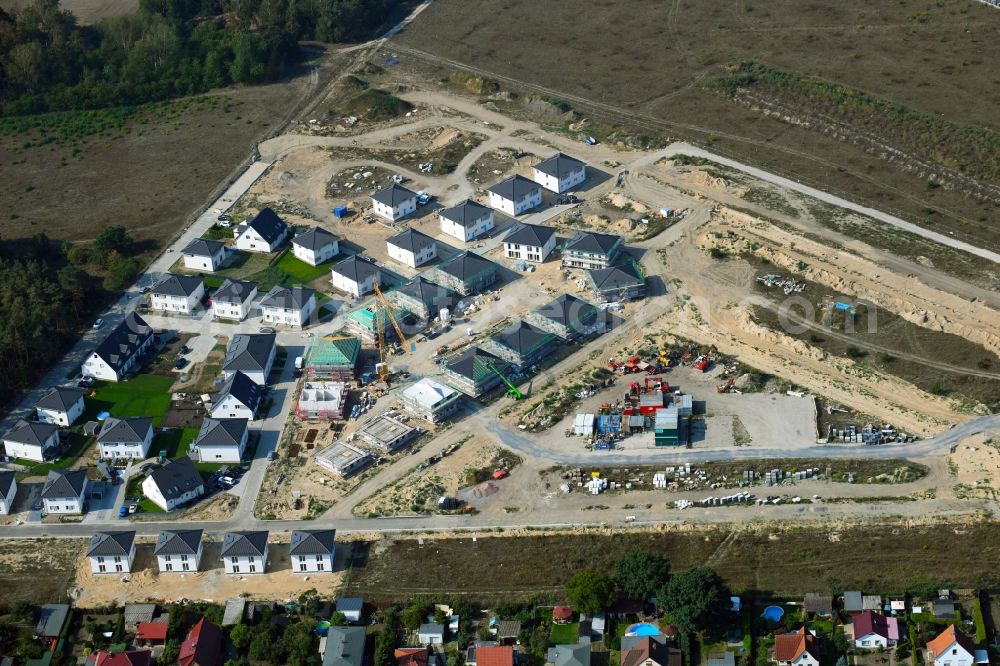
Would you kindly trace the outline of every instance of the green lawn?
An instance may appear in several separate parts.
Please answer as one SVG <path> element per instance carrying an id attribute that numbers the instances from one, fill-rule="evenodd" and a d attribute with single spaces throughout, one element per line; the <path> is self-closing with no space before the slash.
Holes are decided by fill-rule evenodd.
<path id="1" fill-rule="evenodd" d="M 175 378 L 156 375 L 137 375 L 137 376 L 125 382 L 96 382 L 94 389 L 95 395 L 85 399 L 84 420 L 96 420 L 97 414 L 106 411 L 116 417 L 150 416 L 153 420 L 154 426 L 159 427 L 162 417 L 169 408 L 171 396 L 170 390 Z"/>
<path id="2" fill-rule="evenodd" d="M 552 624 L 550 634 L 550 643 L 557 645 L 573 644 L 578 643 L 579 623 L 576 622 L 567 624 Z"/>
<path id="3" fill-rule="evenodd" d="M 146 497 L 139 498 L 138 504 L 141 511 L 145 513 L 165 513 L 162 508 Z"/>
<path id="4" fill-rule="evenodd" d="M 150 453 L 153 456 L 158 456 L 161 451 L 165 451 L 167 459 L 175 459 L 188 454 L 191 444 L 197 436 L 199 432 L 200 428 L 184 428 L 182 429 L 172 429 L 155 434 Z"/>
<path id="5" fill-rule="evenodd" d="M 226 278 L 211 276 L 205 276 L 203 280 L 207 289 L 217 289 L 222 286 Z"/>
<path id="6" fill-rule="evenodd" d="M 66 456 L 54 462 L 40 463 L 31 460 L 19 459 L 14 462 L 29 468 L 24 476 L 44 476 L 54 469 L 64 469 L 70 467 L 82 454 L 93 440 L 81 432 L 71 431 Z"/>
<path id="7" fill-rule="evenodd" d="M 287 274 L 290 283 L 295 283 L 306 284 L 321 276 L 329 274 L 331 268 L 327 265 L 323 264 L 314 267 L 296 258 L 290 251 L 286 251 L 284 255 L 278 260 L 274 266 Z"/>

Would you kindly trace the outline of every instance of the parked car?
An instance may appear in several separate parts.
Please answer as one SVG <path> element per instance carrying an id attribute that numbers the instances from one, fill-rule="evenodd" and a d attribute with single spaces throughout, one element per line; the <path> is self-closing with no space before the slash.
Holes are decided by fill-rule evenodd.
<path id="1" fill-rule="evenodd" d="M 224 213 L 217 215 L 217 221 L 222 222 L 227 222 L 231 221 L 231 219 L 229 215 L 225 213 Z"/>
<path id="2" fill-rule="evenodd" d="M 94 383 L 94 378 L 89 376 L 84 376 L 77 382 L 77 386 L 81 388 L 90 388 Z"/>
<path id="3" fill-rule="evenodd" d="M 277 456 L 276 451 L 272 451 L 274 450 L 268 452 L 267 456 L 267 460 L 269 461 L 273 461 L 275 460 Z"/>
<path id="4" fill-rule="evenodd" d="M 275 329 L 272 327 L 259 327 L 259 332 L 263 334 L 271 334 L 275 333 Z"/>
<path id="5" fill-rule="evenodd" d="M 185 345 L 184 345 L 179 349 L 178 353 L 184 355 L 182 354 L 186 354 L 190 353 L 191 349 Z"/>
<path id="6" fill-rule="evenodd" d="M 188 360 L 184 358 L 177 358 L 174 363 L 174 368 L 178 370 L 184 368 L 188 364 Z"/>
<path id="7" fill-rule="evenodd" d="M 103 323 L 104 323 L 102 318 L 99 318 L 93 323 L 92 328 L 96 330 L 102 327 Z"/>

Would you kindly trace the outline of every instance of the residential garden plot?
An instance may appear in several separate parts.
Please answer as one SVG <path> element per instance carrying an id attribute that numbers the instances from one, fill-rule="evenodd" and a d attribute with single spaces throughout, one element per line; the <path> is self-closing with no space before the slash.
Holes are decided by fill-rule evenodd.
<path id="1" fill-rule="evenodd" d="M 96 382 L 92 394 L 85 399 L 86 407 L 82 421 L 95 420 L 99 413 L 107 412 L 116 417 L 150 416 L 153 420 L 154 426 L 159 427 L 163 416 L 169 408 L 171 396 L 170 390 L 175 378 L 149 374 L 142 374 L 122 382 Z"/>
<path id="2" fill-rule="evenodd" d="M 312 266 L 296 257 L 288 250 L 272 267 L 284 272 L 287 277 L 286 282 L 290 284 L 300 284 L 305 285 L 321 277 L 330 275 L 330 267 L 333 262 L 327 262 L 316 266 Z"/>

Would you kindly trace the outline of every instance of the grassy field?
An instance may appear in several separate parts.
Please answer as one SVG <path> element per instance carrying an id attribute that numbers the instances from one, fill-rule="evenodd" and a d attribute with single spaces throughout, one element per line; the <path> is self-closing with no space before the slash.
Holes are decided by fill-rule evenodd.
<path id="1" fill-rule="evenodd" d="M 95 420 L 97 414 L 106 411 L 116 417 L 148 416 L 153 419 L 154 426 L 158 427 L 170 404 L 170 388 L 174 382 L 174 378 L 157 375 L 138 375 L 130 380 L 115 383 L 107 382 L 97 382 L 94 389 L 95 395 L 87 398 L 83 420 Z"/>
<path id="2" fill-rule="evenodd" d="M 758 591 L 800 597 L 809 591 L 829 592 L 855 588 L 878 593 L 898 593 L 931 582 L 940 587 L 958 588 L 995 587 L 1000 581 L 994 562 L 1000 554 L 1000 526 L 986 522 L 958 527 L 944 524 L 906 528 L 902 524 L 810 527 L 748 526 L 732 533 L 722 528 L 655 533 L 627 532 L 579 535 L 538 534 L 534 536 L 436 539 L 425 537 L 423 547 L 415 540 L 401 540 L 372 546 L 370 556 L 359 558 L 351 573 L 348 591 L 375 600 L 403 600 L 420 593 L 457 593 L 492 604 L 496 598 L 527 598 L 537 595 L 555 602 L 563 601 L 563 584 L 576 571 L 587 568 L 611 570 L 615 561 L 633 549 L 660 552 L 669 560 L 673 571 L 707 563 L 737 592 Z"/>
<path id="3" fill-rule="evenodd" d="M 5 602 L 21 600 L 39 604 L 66 602 L 67 591 L 73 580 L 75 559 L 83 542 L 78 540 L 38 539 L 30 540 L 11 539 L 0 542 L 0 584 Z"/>
<path id="4" fill-rule="evenodd" d="M 579 628 L 579 623 L 574 622 L 567 624 L 551 624 L 549 642 L 556 645 L 576 644 L 578 640 Z"/>
<path id="5" fill-rule="evenodd" d="M 485 21 L 486 2 L 440 0 L 430 5 L 396 41 L 504 77 L 540 86 L 527 92 L 555 103 L 565 100 L 584 118 L 631 128 L 637 134 L 673 136 L 710 144 L 716 152 L 749 160 L 925 223 L 931 209 L 933 226 L 998 246 L 1000 233 L 991 222 L 998 209 L 943 187 L 927 187 L 933 170 L 912 167 L 909 153 L 929 137 L 924 131 L 886 132 L 892 146 L 908 154 L 902 168 L 883 159 L 865 143 L 877 113 L 862 108 L 855 117 L 842 113 L 835 100 L 816 95 L 795 98 L 806 118 L 836 111 L 835 119 L 850 131 L 825 132 L 815 122 L 808 126 L 785 122 L 727 94 L 717 81 L 734 73 L 740 63 L 751 60 L 820 82 L 833 81 L 884 101 L 889 109 L 898 104 L 946 122 L 1000 130 L 1000 89 L 989 66 L 1000 57 L 1000 41 L 990 38 L 997 26 L 996 10 L 967 0 L 944 0 L 931 4 L 909 0 L 875 5 L 859 0 L 836 3 L 804 3 L 788 0 L 720 4 L 677 0 L 665 3 L 631 0 L 594 2 L 582 13 L 576 4 L 507 0 Z M 945 133 L 936 133 L 933 153 L 918 155 L 960 170 L 980 163 L 983 155 L 965 151 L 956 163 L 945 159 L 951 144 Z M 446 79 L 452 67 L 422 61 L 440 79 Z M 588 108 L 573 96 L 608 106 Z M 567 120 L 554 112 L 552 124 L 563 125 Z M 991 143 L 979 143 L 970 150 L 986 150 Z M 518 87 L 501 79 L 504 87 Z"/>
<path id="6" fill-rule="evenodd" d="M 76 16 L 79 23 L 87 25 L 95 23 L 104 18 L 124 14 L 132 11 L 137 8 L 139 4 L 138 0 L 59 0 L 61 8 L 68 10 Z M 30 0 L 0 0 L 0 7 L 8 10 L 29 4 Z"/>
<path id="7" fill-rule="evenodd" d="M 139 109 L 41 115 L 0 121 L 0 197 L 4 202 L 5 239 L 30 237 L 42 230 L 54 239 L 80 241 L 92 240 L 101 228 L 112 223 L 126 226 L 150 250 L 170 239 L 240 162 L 249 158 L 255 138 L 275 127 L 306 88 L 308 76 L 285 83 L 226 90 L 219 94 L 146 106 Z"/>

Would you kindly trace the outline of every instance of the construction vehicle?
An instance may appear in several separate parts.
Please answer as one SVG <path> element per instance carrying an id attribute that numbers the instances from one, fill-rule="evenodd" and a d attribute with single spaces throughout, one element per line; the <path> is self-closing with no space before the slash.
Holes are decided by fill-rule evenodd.
<path id="1" fill-rule="evenodd" d="M 706 371 L 709 365 L 709 359 L 703 355 L 699 355 L 693 362 L 692 365 L 694 368 L 702 372 Z"/>
<path id="2" fill-rule="evenodd" d="M 405 353 L 407 340 L 400 326 L 393 315 L 391 306 L 380 289 L 378 279 L 374 279 L 373 284 L 376 299 L 375 324 L 380 362 L 376 366 L 376 371 L 381 382 L 388 388 L 391 374 L 391 370 L 388 359 L 389 352 L 385 337 L 385 321 L 380 321 L 381 317 L 387 318 L 394 329 L 401 347 L 401 353 Z"/>
<path id="3" fill-rule="evenodd" d="M 502 373 L 490 362 L 487 362 L 486 367 L 500 378 L 507 388 L 507 395 L 515 400 L 519 400 L 523 398 L 524 394 Z"/>

